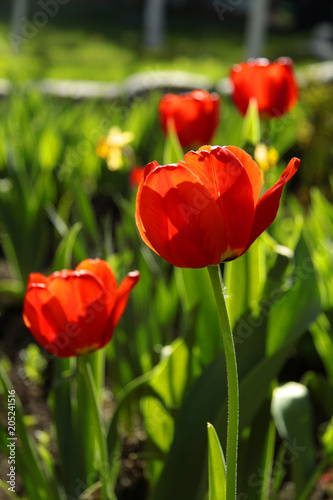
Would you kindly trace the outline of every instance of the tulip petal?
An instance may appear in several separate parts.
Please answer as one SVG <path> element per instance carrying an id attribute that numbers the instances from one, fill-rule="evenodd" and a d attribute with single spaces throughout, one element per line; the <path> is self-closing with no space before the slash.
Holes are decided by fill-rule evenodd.
<path id="1" fill-rule="evenodd" d="M 296 104 L 298 99 L 298 89 L 293 72 L 293 64 L 291 62 L 283 62 L 289 58 L 281 58 L 279 60 L 271 64 L 269 68 L 270 85 L 269 90 L 269 98 L 271 103 L 275 104 L 270 113 L 270 116 L 274 117 L 282 115 L 293 108 Z"/>
<path id="2" fill-rule="evenodd" d="M 150 243 L 146 235 L 146 232 L 141 220 L 140 210 L 141 204 L 141 196 L 145 181 L 147 177 L 153 169 L 160 166 L 157 161 L 153 161 L 148 164 L 145 168 L 143 178 L 140 183 L 138 189 L 136 199 L 135 221 L 141 237 L 143 241 L 151 250 L 155 251 L 153 247 Z"/>
<path id="3" fill-rule="evenodd" d="M 52 274 L 52 280 L 50 286 L 50 290 L 56 295 L 64 310 L 68 322 L 77 324 L 80 332 L 74 339 L 76 345 L 77 353 L 86 352 L 90 349 L 96 349 L 104 336 L 104 332 L 110 312 L 109 301 L 109 297 L 101 281 L 88 271 L 80 270 L 82 271 L 64 271 Z"/>
<path id="4" fill-rule="evenodd" d="M 43 284 L 47 286 L 49 283 L 50 282 L 49 277 L 47 277 L 39 273 L 30 273 L 28 280 L 27 287 L 27 289 L 34 284 Z"/>
<path id="5" fill-rule="evenodd" d="M 262 184 L 262 175 L 259 167 L 255 161 L 254 161 L 250 155 L 240 148 L 233 146 L 226 146 L 226 150 L 227 149 L 233 153 L 239 160 L 241 162 L 247 173 L 251 183 L 253 192 L 254 202 L 256 204 L 259 198 L 261 190 Z"/>
<path id="6" fill-rule="evenodd" d="M 237 256 L 242 252 L 249 238 L 253 222 L 255 206 L 253 188 L 248 172 L 252 173 L 253 166 L 247 157 L 241 154 L 239 159 L 236 154 L 227 147 L 214 146 L 209 150 L 201 149 L 199 153 L 191 151 L 185 155 L 184 160 L 189 169 L 197 175 L 215 199 L 220 209 L 224 222 L 224 244 L 222 254 L 222 260 Z M 242 164 L 242 159 L 246 160 L 246 169 Z M 234 152 L 238 154 L 238 148 L 235 148 Z M 254 183 L 257 191 L 257 179 Z"/>
<path id="7" fill-rule="evenodd" d="M 139 280 L 141 274 L 137 271 L 133 271 L 128 273 L 121 283 L 118 290 L 116 302 L 111 316 L 105 331 L 106 331 L 106 336 L 103 341 L 104 345 L 110 340 L 113 331 L 115 327 L 118 323 L 125 310 L 131 290 L 132 290 Z"/>
<path id="8" fill-rule="evenodd" d="M 274 220 L 278 210 L 283 188 L 286 183 L 290 180 L 297 171 L 301 161 L 297 158 L 293 158 L 288 165 L 275 185 L 270 188 L 259 200 L 257 204 L 251 234 L 248 242 L 243 253 L 244 253 L 259 236 Z"/>
<path id="9" fill-rule="evenodd" d="M 159 114 L 164 134 L 166 134 L 171 125 L 176 132 L 182 147 L 187 147 L 208 142 L 210 142 L 218 124 L 219 119 L 220 97 L 215 93 L 211 94 L 204 90 L 194 90 L 194 91 L 178 95 L 174 94 L 168 94 L 164 95 L 159 104 Z"/>
<path id="10" fill-rule="evenodd" d="M 76 268 L 76 271 L 88 271 L 93 274 L 96 278 L 100 279 L 105 290 L 107 295 L 108 300 L 107 302 L 108 310 L 111 311 L 113 307 L 116 300 L 117 292 L 117 281 L 115 276 L 110 266 L 106 261 L 98 259 L 86 259 L 79 264 Z"/>
<path id="11" fill-rule="evenodd" d="M 45 285 L 36 283 L 28 287 L 25 297 L 23 309 L 23 319 L 25 324 L 39 344 L 52 354 L 62 357 L 67 357 L 75 354 L 76 349 L 69 331 L 68 321 L 59 301 Z"/>
<path id="12" fill-rule="evenodd" d="M 222 253 L 224 242 L 223 238 L 224 226 L 222 215 L 214 199 L 199 178 L 185 166 L 179 163 L 178 165 L 170 165 L 158 167 L 151 171 L 142 185 L 137 202 L 137 219 L 139 232 L 145 242 L 148 241 L 150 248 L 170 263 L 179 267 L 202 267 L 217 264 Z"/>
<path id="13" fill-rule="evenodd" d="M 233 99 L 240 112 L 245 116 L 250 99 L 255 98 L 258 104 L 258 109 L 261 117 L 269 118 L 278 117 L 291 110 L 297 102 L 298 98 L 298 87 L 293 72 L 293 66 L 292 61 L 288 58 L 282 58 L 272 63 L 265 59 L 259 59 L 246 63 L 242 63 L 238 64 L 231 69 L 230 75 L 233 85 Z"/>

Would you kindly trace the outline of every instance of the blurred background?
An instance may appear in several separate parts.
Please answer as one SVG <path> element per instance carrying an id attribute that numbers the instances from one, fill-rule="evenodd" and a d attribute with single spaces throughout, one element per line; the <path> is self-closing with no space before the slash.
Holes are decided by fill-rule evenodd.
<path id="1" fill-rule="evenodd" d="M 141 270 L 140 289 L 134 290 L 128 307 L 107 350 L 107 380 L 115 399 L 106 393 L 105 406 L 121 400 L 122 389 L 160 365 L 181 367 L 181 377 L 177 371 L 157 372 L 155 387 L 165 388 L 159 399 L 135 396 L 120 418 L 127 435 L 117 492 L 119 500 L 146 499 L 147 484 L 160 489 L 154 498 L 182 498 L 180 489 L 177 497 L 159 482 L 164 457 L 169 451 L 181 398 L 222 350 L 217 318 L 206 282 L 188 275 L 192 294 L 187 295 L 184 278 L 148 251 L 138 236 L 134 221 L 136 186 L 131 185 L 129 173 L 155 159 L 161 163 L 169 152 L 158 119 L 158 106 L 162 93 L 170 88 L 178 91 L 201 87 L 221 93 L 222 114 L 213 144 L 236 144 L 252 154 L 256 141 L 244 136 L 243 120 L 228 94 L 227 78 L 231 66 L 250 57 L 292 57 L 301 89 L 299 102 L 291 114 L 262 124 L 261 141 L 277 151 L 279 163 L 264 173 L 267 187 L 275 183 L 292 156 L 300 157 L 302 166 L 286 189 L 277 220 L 250 258 L 239 259 L 234 275 L 228 267 L 232 298 L 234 282 L 244 293 L 232 315 L 241 333 L 244 317 L 265 317 L 260 333 L 264 352 L 265 338 L 277 339 L 283 346 L 279 371 L 259 380 L 248 378 L 251 431 L 243 435 L 244 459 L 242 477 L 244 492 L 252 493 L 247 478 L 265 463 L 253 434 L 265 448 L 262 422 L 270 423 L 269 401 L 255 400 L 261 383 L 265 394 L 265 383 L 301 382 L 311 391 L 316 447 L 309 446 L 313 476 L 302 475 L 299 488 L 312 488 L 322 472 L 328 472 L 320 484 L 321 496 L 306 495 L 297 499 L 325 500 L 333 498 L 333 367 L 333 188 L 333 1 L 325 0 L 0 0 L 0 368 L 10 377 L 27 416 L 33 416 L 26 432 L 32 432 L 37 446 L 47 449 L 52 421 L 48 399 L 53 389 L 49 367 L 22 321 L 22 305 L 29 273 L 72 268 L 87 257 L 107 258 L 119 279 L 132 269 Z M 243 348 L 243 372 L 251 374 L 261 364 L 261 348 L 240 342 L 239 349 Z M 106 137 L 122 161 L 114 170 L 96 154 L 96 146 Z M 274 500 L 287 499 L 288 481 L 298 482 L 287 467 L 274 483 Z M 192 447 L 184 444 L 182 430 L 176 445 L 190 455 L 180 462 L 184 465 L 205 454 L 191 454 Z M 198 393 L 194 392 L 195 411 L 186 406 L 190 419 L 183 419 L 184 430 L 193 438 L 188 423 L 197 412 Z M 143 444 L 153 458 L 144 472 L 140 456 Z M 0 478 L 7 474 L 6 444 L 0 455 Z M 21 481 L 17 488 L 21 498 L 36 498 Z M 22 462 L 21 476 L 28 484 L 32 465 Z M 270 368 L 276 352 L 271 348 L 260 366 Z M 201 477 L 191 471 L 187 483 L 196 490 Z M 274 312 L 268 327 L 265 306 L 267 296 Z M 155 406 L 162 417 L 148 425 Z M 278 457 L 288 450 L 283 435 Z M 172 469 L 168 486 L 179 485 Z M 146 434 L 142 435 L 139 405 Z M 56 474 L 50 487 L 62 480 Z M 201 429 L 206 432 L 205 414 Z"/>
<path id="2" fill-rule="evenodd" d="M 331 0 L 120 0 L 3 0 L 0 5 L 0 77 L 18 80 L 48 78 L 119 81 L 136 72 L 169 69 L 179 69 L 206 75 L 216 80 L 227 75 L 230 65 L 249 57 L 264 56 L 272 59 L 288 54 L 300 66 L 320 60 L 333 59 L 333 9 Z"/>

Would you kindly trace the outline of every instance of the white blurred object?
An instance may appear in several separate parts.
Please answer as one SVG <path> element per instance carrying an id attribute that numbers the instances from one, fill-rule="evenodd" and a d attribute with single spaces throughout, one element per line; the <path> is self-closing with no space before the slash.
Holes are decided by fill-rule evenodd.
<path id="1" fill-rule="evenodd" d="M 245 42 L 246 59 L 262 57 L 263 55 L 264 46 L 268 23 L 268 15 L 270 4 L 270 0 L 253 0 L 248 4 L 247 22 Z"/>
<path id="2" fill-rule="evenodd" d="M 311 54 L 312 54 L 322 59 L 328 60 L 333 59 L 333 23 L 320 23 L 314 27 L 311 38 L 309 47 Z"/>

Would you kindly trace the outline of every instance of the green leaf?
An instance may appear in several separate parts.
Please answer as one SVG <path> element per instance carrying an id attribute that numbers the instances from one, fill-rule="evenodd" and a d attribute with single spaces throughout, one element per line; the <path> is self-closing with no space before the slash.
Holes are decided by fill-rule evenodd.
<path id="1" fill-rule="evenodd" d="M 172 442 L 174 431 L 174 421 L 170 414 L 167 411 L 165 407 L 156 397 L 151 396 L 147 396 L 141 399 L 140 404 L 143 420 L 143 425 L 148 435 L 157 446 L 164 452 L 168 452 Z"/>
<path id="2" fill-rule="evenodd" d="M 119 437 L 117 430 L 118 422 L 120 413 L 123 409 L 128 403 L 130 399 L 137 396 L 137 392 L 144 387 L 147 392 L 147 384 L 151 378 L 153 371 L 146 373 L 135 379 L 125 386 L 117 396 L 116 406 L 113 414 L 110 421 L 109 426 L 107 433 L 107 438 L 108 448 L 111 452 L 116 448 Z"/>
<path id="3" fill-rule="evenodd" d="M 225 462 L 222 449 L 215 429 L 211 423 L 207 423 L 208 439 L 208 452 L 209 474 L 209 500 L 226 500 L 226 485 Z"/>
<path id="4" fill-rule="evenodd" d="M 172 163 L 176 163 L 183 159 L 184 154 L 174 127 L 169 125 L 164 149 L 163 160 L 164 166 Z"/>
<path id="5" fill-rule="evenodd" d="M 77 222 L 69 229 L 67 233 L 62 240 L 59 245 L 56 252 L 53 264 L 53 268 L 57 270 L 62 269 L 71 269 L 71 263 L 74 245 L 78 234 L 82 227 L 82 222 Z"/>
<path id="6" fill-rule="evenodd" d="M 23 284 L 21 281 L 14 279 L 1 279 L 0 282 L 0 295 L 9 295 L 15 297 L 19 299 L 22 299 L 24 295 L 24 289 Z"/>
<path id="7" fill-rule="evenodd" d="M 67 493 L 74 495 L 77 485 L 75 478 L 84 478 L 84 468 L 82 448 L 82 444 L 75 418 L 77 414 L 77 398 L 72 397 L 75 384 L 73 378 L 76 368 L 76 359 L 72 358 L 64 358 L 54 357 L 51 361 L 51 365 L 53 377 L 52 386 L 49 396 L 48 402 L 52 411 L 52 417 L 55 429 L 61 468 Z M 69 441 L 72 445 L 68 446 Z"/>
<path id="8" fill-rule="evenodd" d="M 292 475 L 292 480 L 296 487 L 296 495 L 300 493 L 306 485 L 307 479 L 313 471 L 316 463 L 316 449 L 313 432 L 313 420 L 312 409 L 309 391 L 304 385 L 294 382 L 289 382 L 277 388 L 273 391 L 272 404 L 272 412 L 279 435 L 286 443 L 291 455 L 291 462 L 290 467 Z"/>
<path id="9" fill-rule="evenodd" d="M 294 281 L 292 287 L 276 301 L 269 310 L 267 340 L 267 354 L 273 353 L 286 342 L 291 342 L 300 332 L 304 332 L 311 323 L 315 320 L 321 309 L 320 298 L 315 272 L 310 254 L 307 246 L 303 238 L 301 238 L 295 250 L 295 266 Z"/>
<path id="10" fill-rule="evenodd" d="M 333 385 L 333 366 L 332 362 L 333 356 L 333 346 L 332 327 L 326 315 L 323 313 L 318 317 L 316 322 L 311 325 L 310 330 L 317 351 L 327 372 L 327 376 Z"/>
<path id="11" fill-rule="evenodd" d="M 8 483 L 5 481 L 0 479 L 0 487 L 2 491 L 3 489 L 4 495 L 7 495 L 10 499 L 15 500 L 22 500 L 22 499 L 21 495 L 20 497 L 15 493 L 10 490 L 8 490 Z M 26 500 L 26 497 L 23 497 L 23 500 Z"/>
<path id="12" fill-rule="evenodd" d="M 86 192 L 82 189 L 77 191 L 76 198 L 80 213 L 80 217 L 82 222 L 87 229 L 91 238 L 95 244 L 99 245 L 99 239 L 97 222 L 92 207 L 90 199 Z"/>
<path id="13" fill-rule="evenodd" d="M 298 135 L 300 117 L 297 109 L 294 109 L 292 113 L 288 113 L 284 116 L 279 116 L 281 117 L 271 119 L 266 125 L 267 130 L 269 139 L 268 138 L 268 142 L 279 152 L 280 157 L 285 154 L 285 152 L 292 148 L 297 140 L 297 133 Z"/>
<path id="14" fill-rule="evenodd" d="M 333 206 L 317 188 L 311 188 L 311 201 L 310 212 L 305 222 L 304 232 L 304 236 L 309 247 L 313 261 L 315 270 L 317 274 L 318 284 L 320 291 L 323 308 L 326 310 L 333 308 L 333 296 L 332 292 L 333 286 L 333 243 L 332 239 L 333 229 Z"/>
<path id="15" fill-rule="evenodd" d="M 327 379 L 323 374 L 314 372 L 309 370 L 302 378 L 302 382 L 309 390 L 311 394 L 312 399 L 318 409 L 320 409 L 326 419 L 329 419 L 333 414 L 333 383 L 330 383 Z"/>
<path id="16" fill-rule="evenodd" d="M 249 104 L 246 114 L 244 118 L 242 132 L 243 139 L 247 142 L 249 142 L 254 145 L 258 144 L 260 140 L 260 120 L 258 110 L 258 106 L 257 102 L 255 98 L 251 98 Z"/>
<path id="17" fill-rule="evenodd" d="M 259 301 L 265 283 L 266 275 L 266 255 L 267 251 L 265 242 L 262 238 L 258 238 L 244 255 L 239 258 L 225 264 L 224 277 L 224 281 L 226 288 L 227 298 L 227 304 L 230 321 L 232 327 L 235 325 L 236 321 L 242 314 Z"/>
<path id="18" fill-rule="evenodd" d="M 42 133 L 39 139 L 38 150 L 38 158 L 41 169 L 47 171 L 51 171 L 55 167 L 58 162 L 62 145 L 61 139 L 55 130 L 45 129 Z"/>
<path id="19" fill-rule="evenodd" d="M 222 351 L 223 345 L 218 317 L 216 309 L 215 300 L 208 272 L 205 268 L 200 269 L 174 268 L 178 290 L 183 308 L 188 314 L 193 314 L 194 327 L 195 345 L 200 351 L 202 362 L 206 365 L 212 361 L 218 352 Z"/>
<path id="20" fill-rule="evenodd" d="M 187 384 L 190 367 L 190 356 L 189 351 L 184 339 L 178 338 L 172 344 L 163 348 L 162 353 L 162 359 L 155 369 L 150 381 L 150 385 L 155 392 L 158 393 L 168 408 L 176 408 L 181 404 L 184 392 Z"/>
<path id="21" fill-rule="evenodd" d="M 323 444 L 327 455 L 332 457 L 333 455 L 333 417 L 332 417 L 321 438 Z"/>
<path id="22" fill-rule="evenodd" d="M 228 145 L 233 145 L 239 147 L 244 147 L 244 140 L 242 132 L 243 124 L 243 118 L 237 109 L 231 101 L 225 99 L 223 102 L 223 110 L 221 114 L 221 118 L 219 127 L 214 136 L 214 144 L 221 145 L 225 144 Z"/>
<path id="23" fill-rule="evenodd" d="M 244 496 L 244 498 L 255 498 L 259 500 L 268 500 L 274 455 L 276 434 L 275 427 L 271 417 L 269 396 L 260 407 L 250 425 L 240 437 L 239 448 L 238 473 L 238 487 Z"/>
<path id="24" fill-rule="evenodd" d="M 47 364 L 45 357 L 41 354 L 41 350 L 39 346 L 35 344 L 29 344 L 26 349 L 25 349 L 20 352 L 20 356 L 24 363 L 24 368 L 27 378 L 37 384 L 41 385 L 43 382 L 43 373 L 46 368 Z"/>

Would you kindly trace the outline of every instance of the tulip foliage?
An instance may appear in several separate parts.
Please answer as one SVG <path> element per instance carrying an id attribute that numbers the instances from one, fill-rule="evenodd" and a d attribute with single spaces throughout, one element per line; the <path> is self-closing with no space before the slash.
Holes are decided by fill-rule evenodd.
<path id="1" fill-rule="evenodd" d="M 300 125 L 312 120 L 296 83 L 291 61 L 285 58 L 272 62 L 259 60 L 236 64 L 229 76 L 234 89 L 231 98 L 199 89 L 185 93 L 148 96 L 126 105 L 114 103 L 108 108 L 89 103 L 64 104 L 53 110 L 52 104 L 32 96 L 24 102 L 45 122 L 45 128 L 33 136 L 29 128 L 15 150 L 11 150 L 13 122 L 21 126 L 29 121 L 26 106 L 1 101 L 0 106 L 8 122 L 0 134 L 6 147 L 0 150 L 0 198 L 3 264 L 7 274 L 0 280 L 4 326 L 9 311 L 20 310 L 24 348 L 17 347 L 20 370 L 15 376 L 10 360 L 1 354 L 0 387 L 3 400 L 15 392 L 16 484 L 9 497 L 39 500 L 122 500 L 134 491 L 134 497 L 150 500 L 276 500 L 290 496 L 290 484 L 296 500 L 308 500 L 323 482 L 328 492 L 331 485 L 327 479 L 333 466 L 333 381 L 332 356 L 333 197 L 328 196 L 328 187 L 306 185 Z M 26 402 L 31 391 L 44 393 L 44 413 L 31 414 Z M 7 421 L 0 424 L 0 444 L 5 463 L 9 458 Z M 0 476 L 0 491 L 8 492 L 7 480 Z M 20 378 L 27 394 L 17 385 Z"/>

